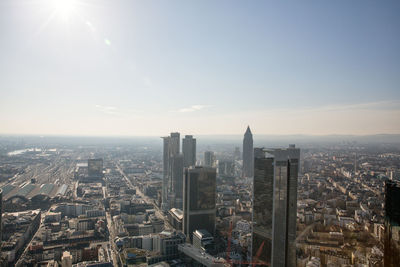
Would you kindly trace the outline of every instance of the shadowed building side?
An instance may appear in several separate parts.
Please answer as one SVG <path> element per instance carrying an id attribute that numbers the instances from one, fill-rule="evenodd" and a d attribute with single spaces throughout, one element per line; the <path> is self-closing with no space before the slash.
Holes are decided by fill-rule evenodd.
<path id="1" fill-rule="evenodd" d="M 183 183 L 184 189 L 183 212 L 184 215 L 183 220 L 183 231 L 188 238 L 192 240 L 193 233 L 195 230 L 204 229 L 214 236 L 215 232 L 216 208 L 216 169 L 214 168 L 197 166 L 185 169 L 184 184 Z"/>
<path id="2" fill-rule="evenodd" d="M 297 199 L 297 189 L 298 165 L 300 154 L 300 150 L 291 145 L 288 149 L 277 149 L 269 150 L 261 148 L 254 149 L 254 156 L 253 221 L 252 250 L 253 260 L 256 260 L 257 252 L 262 249 L 261 253 L 258 259 L 275 267 L 286 266 L 296 266 L 296 249 L 295 245 L 296 233 Z"/>
<path id="3" fill-rule="evenodd" d="M 183 182 L 184 158 L 182 154 L 177 154 L 179 155 L 174 155 L 172 158 L 172 185 L 171 192 L 172 190 L 175 198 L 174 203 L 174 207 L 180 209 L 182 209 L 183 189 Z"/>
<path id="4" fill-rule="evenodd" d="M 384 267 L 391 267 L 398 266 L 400 259 L 400 198 L 400 183 L 398 182 L 388 180 L 385 184 L 385 222 L 384 245 Z"/>

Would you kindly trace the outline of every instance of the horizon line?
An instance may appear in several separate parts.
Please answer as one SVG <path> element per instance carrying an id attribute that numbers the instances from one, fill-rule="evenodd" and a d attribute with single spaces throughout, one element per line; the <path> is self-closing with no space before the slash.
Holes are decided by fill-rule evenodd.
<path id="1" fill-rule="evenodd" d="M 28 133 L 24 134 L 18 133 L 0 133 L 0 137 L 25 137 L 23 136 L 32 137 L 39 137 L 43 138 L 48 137 L 81 137 L 110 138 L 136 138 L 153 137 L 158 138 L 164 135 L 91 135 L 81 134 L 83 135 L 75 134 L 34 134 Z M 400 135 L 400 133 L 387 133 L 365 134 L 349 134 L 343 133 L 321 134 L 302 134 L 298 133 L 294 134 L 269 134 L 265 133 L 259 134 L 254 134 L 253 132 L 253 136 L 271 136 L 278 137 L 276 136 L 288 137 L 292 136 L 313 137 L 329 137 L 336 136 L 361 137 L 384 136 L 393 136 Z M 180 135 L 183 137 L 186 135 L 200 136 L 205 137 L 222 137 L 226 136 L 237 137 L 244 135 L 245 134 L 185 134 Z M 179 132 L 177 131 L 172 131 L 165 134 L 173 132 Z"/>

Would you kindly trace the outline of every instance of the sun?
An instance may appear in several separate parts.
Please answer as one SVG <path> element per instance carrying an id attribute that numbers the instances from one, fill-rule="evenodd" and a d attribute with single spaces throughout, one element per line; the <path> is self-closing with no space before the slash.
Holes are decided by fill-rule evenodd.
<path id="1" fill-rule="evenodd" d="M 69 20 L 72 15 L 76 12 L 77 6 L 77 0 L 50 0 L 53 8 L 57 17 L 58 17 L 65 20 Z"/>

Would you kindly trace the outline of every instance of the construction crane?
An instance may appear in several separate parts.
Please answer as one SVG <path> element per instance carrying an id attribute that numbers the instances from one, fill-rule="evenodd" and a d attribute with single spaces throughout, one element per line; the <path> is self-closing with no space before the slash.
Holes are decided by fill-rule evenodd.
<path id="1" fill-rule="evenodd" d="M 243 264 L 247 265 L 251 265 L 252 267 L 257 266 L 271 266 L 269 263 L 263 262 L 259 260 L 259 258 L 262 252 L 263 247 L 264 247 L 265 242 L 264 240 L 258 249 L 254 258 L 255 261 L 250 262 L 233 260 L 230 258 L 231 250 L 231 246 L 232 230 L 233 226 L 231 220 L 230 224 L 228 236 L 227 252 L 226 256 L 226 260 L 229 265 L 232 266 L 235 264 L 239 264 L 239 265 Z"/>

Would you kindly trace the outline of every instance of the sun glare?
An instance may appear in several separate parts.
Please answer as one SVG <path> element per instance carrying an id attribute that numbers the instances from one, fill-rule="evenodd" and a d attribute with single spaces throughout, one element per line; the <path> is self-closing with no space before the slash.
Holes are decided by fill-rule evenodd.
<path id="1" fill-rule="evenodd" d="M 51 0 L 51 2 L 56 13 L 58 17 L 66 20 L 70 19 L 71 15 L 72 15 L 76 12 L 77 4 L 77 0 Z"/>

